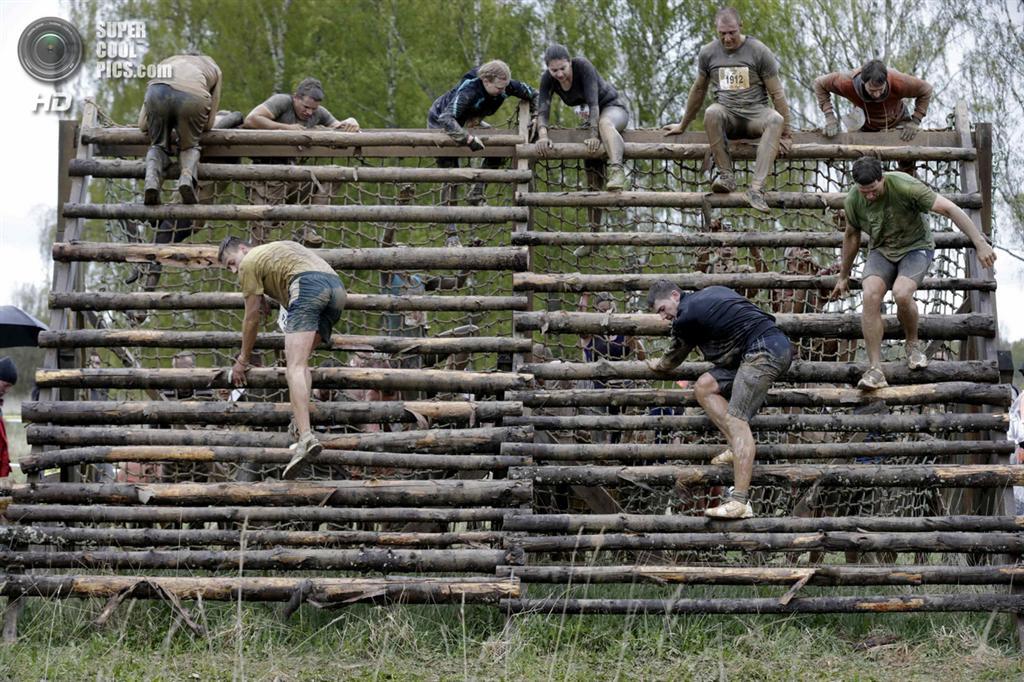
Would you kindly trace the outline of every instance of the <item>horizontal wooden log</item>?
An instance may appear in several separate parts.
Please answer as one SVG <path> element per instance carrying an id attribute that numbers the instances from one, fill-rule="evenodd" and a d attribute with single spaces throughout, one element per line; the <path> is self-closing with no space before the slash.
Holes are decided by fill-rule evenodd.
<path id="1" fill-rule="evenodd" d="M 751 208 L 745 193 L 711 194 L 701 192 L 635 191 L 620 192 L 590 191 L 565 191 L 561 192 L 533 192 L 517 193 L 516 198 L 520 205 L 528 207 L 568 207 L 572 208 L 591 207 L 616 208 L 632 207 L 683 208 L 698 209 Z M 846 192 L 811 192 L 767 191 L 764 199 L 770 207 L 781 209 L 842 209 L 847 196 Z M 982 198 L 979 193 L 955 194 L 942 195 L 962 208 L 982 208 Z M 77 206 L 71 215 L 65 210 L 65 217 L 140 217 L 136 216 L 77 215 L 79 205 L 66 205 Z"/>
<path id="2" fill-rule="evenodd" d="M 315 145 L 332 148 L 357 147 L 402 146 L 434 148 L 460 146 L 445 133 L 437 132 L 383 129 L 349 132 L 325 128 L 300 131 L 290 130 L 218 129 L 205 131 L 200 138 L 201 146 L 264 145 L 307 147 Z M 88 144 L 121 145 L 150 145 L 149 139 L 136 127 L 97 127 L 82 129 L 81 142 Z M 496 146 L 511 146 L 521 143 L 523 139 L 520 135 L 493 129 L 473 130 L 485 144 Z"/>
<path id="3" fill-rule="evenodd" d="M 1008 594 L 957 594 L 927 594 L 880 596 L 797 597 L 785 603 L 778 598 L 665 599 L 565 599 L 555 598 L 502 600 L 499 607 L 508 613 L 525 614 L 580 615 L 612 614 L 660 616 L 690 614 L 777 614 L 800 613 L 893 613 L 916 612 L 997 612 L 1024 613 L 1024 595 Z"/>
<path id="4" fill-rule="evenodd" d="M 509 270 L 519 271 L 527 269 L 528 250 L 523 247 L 471 247 L 463 248 L 394 247 L 358 249 L 317 249 L 316 253 L 338 271 L 358 270 Z M 221 267 L 217 257 L 218 245 L 173 245 L 88 242 L 56 242 L 52 248 L 54 260 L 61 262 L 156 262 L 173 267 L 204 269 Z M 165 206 L 164 209 L 216 207 L 190 206 Z M 442 217 L 439 221 L 452 222 Z M 246 218 L 250 220 L 258 220 L 263 218 Z M 295 208 L 318 208 L 314 207 L 290 207 Z M 341 207 L 318 207 L 323 208 L 345 208 Z"/>
<path id="5" fill-rule="evenodd" d="M 907 415 L 791 414 L 767 415 L 755 416 L 748 422 L 752 431 L 822 432 L 905 433 L 921 432 L 930 434 L 939 433 L 984 431 L 990 430 L 1005 431 L 1008 424 L 1008 414 L 968 414 L 941 413 L 937 414 Z M 502 423 L 511 426 L 531 426 L 540 431 L 570 430 L 575 429 L 632 431 L 639 430 L 718 431 L 706 416 L 664 416 L 622 415 L 596 416 L 588 415 L 566 416 L 535 416 L 507 417 Z"/>
<path id="6" fill-rule="evenodd" d="M 827 145 L 861 146 L 882 152 L 888 148 L 901 147 L 921 148 L 934 147 L 962 148 L 962 140 L 955 130 L 932 130 L 922 129 L 910 144 L 900 140 L 900 130 L 865 133 L 858 131 L 844 132 L 833 138 L 827 138 L 821 132 L 796 130 L 792 132 L 794 145 L 814 144 Z M 678 136 L 666 136 L 663 128 L 649 129 L 628 129 L 622 132 L 623 140 L 628 143 L 671 144 L 707 144 L 708 139 L 705 132 L 693 130 Z M 584 143 L 590 135 L 590 131 L 584 128 L 549 128 L 549 136 L 553 143 Z M 729 143 L 736 148 L 757 146 L 750 141 L 738 140 Z"/>
<path id="7" fill-rule="evenodd" d="M 91 484 L 42 483 L 14 485 L 11 492 L 14 503 L 101 504 L 136 504 L 192 506 L 204 504 L 271 506 L 306 505 L 312 504 L 340 506 L 397 506 L 508 505 L 530 500 L 532 496 L 532 485 L 529 481 L 436 479 L 432 480 L 313 481 L 272 481 L 249 483 Z"/>
<path id="8" fill-rule="evenodd" d="M 573 292 L 618 291 L 647 291 L 656 281 L 668 279 L 684 290 L 697 290 L 710 286 L 723 286 L 739 289 L 784 289 L 815 290 L 831 292 L 837 281 L 837 276 L 794 275 L 778 273 L 730 273 L 636 274 L 586 275 L 577 273 L 557 274 L 522 272 L 513 275 L 513 287 L 514 291 Z M 992 291 L 996 289 L 995 279 L 953 278 L 924 278 L 919 290 Z M 852 289 L 861 289 L 861 279 L 851 278 L 849 282 Z"/>
<path id="9" fill-rule="evenodd" d="M 530 170 L 480 168 L 469 166 L 457 168 L 434 168 L 269 164 L 236 164 L 200 163 L 197 174 L 204 180 L 251 182 L 278 181 L 302 182 L 393 183 L 527 183 L 532 177 Z M 89 176 L 101 178 L 142 179 L 145 174 L 145 162 L 119 159 L 72 159 L 68 172 L 71 177 Z M 173 164 L 165 174 L 167 178 L 177 178 L 179 173 L 178 164 Z"/>
<path id="10" fill-rule="evenodd" d="M 244 296 L 240 293 L 213 292 L 199 293 L 153 292 L 119 293 L 103 292 L 67 292 L 50 294 L 49 302 L 51 308 L 63 308 L 98 311 L 113 310 L 201 310 L 244 309 Z M 484 311 L 527 310 L 529 300 L 524 296 L 465 296 L 416 295 L 404 296 L 372 295 L 348 293 L 345 302 L 345 310 L 388 311 Z"/>
<path id="11" fill-rule="evenodd" d="M 472 549 L 436 549 L 414 550 L 366 548 L 356 549 L 294 549 L 279 548 L 271 550 L 217 551 L 164 550 L 132 551 L 119 550 L 54 552 L 50 551 L 0 551 L 0 566 L 25 568 L 139 570 L 146 569 L 237 571 L 241 564 L 248 570 L 341 571 L 380 571 L 493 573 L 498 564 L 516 563 L 516 550 Z"/>
<path id="12" fill-rule="evenodd" d="M 23 402 L 22 419 L 31 422 L 74 425 L 89 424 L 157 424 L 164 425 L 189 423 L 223 425 L 286 426 L 292 418 L 293 412 L 290 403 L 273 403 L 183 400 L 179 401 L 91 401 Z M 460 423 L 493 422 L 505 417 L 522 414 L 522 404 L 504 401 L 377 401 L 321 402 L 310 403 L 310 418 L 313 425 L 359 424 L 368 423 L 414 423 L 420 416 L 439 423 Z"/>
<path id="13" fill-rule="evenodd" d="M 314 388 L 346 389 L 351 388 L 371 388 L 383 391 L 405 390 L 476 393 L 490 395 L 526 386 L 533 378 L 527 374 L 463 372 L 447 370 L 389 369 L 338 367 L 311 368 L 312 384 Z M 163 388 L 185 390 L 189 389 L 234 388 L 228 376 L 228 368 L 172 369 L 122 368 L 37 370 L 36 383 L 41 388 L 64 387 L 88 388 L 155 389 Z M 284 368 L 252 368 L 246 373 L 249 388 L 283 388 L 287 386 Z"/>
<path id="14" fill-rule="evenodd" d="M 918 457 L 952 457 L 1008 455 L 1014 451 L 1014 444 L 1009 441 L 947 440 L 931 439 L 911 442 L 862 442 L 757 444 L 756 459 L 761 462 L 776 460 L 864 459 Z M 720 454 L 725 446 L 720 444 L 574 444 L 506 443 L 500 447 L 504 455 L 530 457 L 538 461 L 575 461 L 579 462 L 684 460 L 689 461 L 706 461 Z"/>
<path id="15" fill-rule="evenodd" d="M 1010 386 L 967 382 L 946 382 L 941 383 L 894 386 L 870 392 L 846 388 L 821 388 L 799 387 L 769 390 L 764 404 L 770 406 L 797 406 L 801 407 L 824 406 L 838 407 L 863 405 L 881 400 L 890 405 L 917 405 L 946 403 L 1009 406 L 1013 398 Z M 692 407 L 698 405 L 692 389 L 634 389 L 617 388 L 613 389 L 514 390 L 505 395 L 508 399 L 522 402 L 527 407 L 660 406 Z"/>
<path id="16" fill-rule="evenodd" d="M 613 334 L 662 336 L 670 334 L 671 323 L 653 314 L 612 314 L 569 312 L 521 312 L 513 314 L 516 331 L 540 331 L 546 334 Z M 827 314 L 775 314 L 777 326 L 792 338 L 862 338 L 861 315 L 856 313 L 831 313 Z M 960 339 L 975 336 L 993 338 L 997 332 L 993 315 L 970 313 L 966 314 L 921 315 L 919 319 L 919 337 L 925 339 Z M 885 338 L 903 338 L 903 330 L 895 314 L 882 316 Z"/>
<path id="17" fill-rule="evenodd" d="M 700 362 L 683 363 L 670 372 L 654 373 L 644 361 L 602 361 L 588 363 L 559 362 L 521 365 L 520 371 L 529 373 L 539 380 L 631 379 L 636 380 L 693 380 L 714 367 L 710 363 Z M 999 371 L 994 361 L 932 361 L 926 369 L 910 371 L 904 362 L 883 362 L 881 366 L 890 385 L 900 385 L 958 381 L 985 383 L 999 383 Z M 868 367 L 865 362 L 839 363 L 795 360 L 780 381 L 803 383 L 856 384 Z"/>
<path id="18" fill-rule="evenodd" d="M 596 246 L 613 245 L 699 247 L 743 247 L 778 248 L 785 247 L 822 248 L 838 248 L 842 246 L 843 233 L 839 231 L 821 232 L 797 231 L 723 232 L 623 232 L 555 231 L 549 232 L 525 231 L 511 234 L 512 245 L 533 246 L 568 246 L 587 245 Z M 972 243 L 967 235 L 952 231 L 933 232 L 937 249 L 971 248 Z M 871 241 L 866 234 L 862 234 L 862 246 L 868 247 Z"/>
<path id="19" fill-rule="evenodd" d="M 701 516 L 625 514 L 510 514 L 504 521 L 502 528 L 508 532 L 533 533 L 587 534 L 624 532 L 635 533 L 682 533 L 715 532 L 776 533 L 857 532 L 994 532 L 1017 533 L 1024 532 L 1024 516 L 974 516 L 898 517 L 860 516 L 836 517 L 762 517 L 749 519 L 720 521 Z"/>
<path id="20" fill-rule="evenodd" d="M 508 541 L 529 554 L 545 552 L 558 553 L 582 551 L 656 551 L 671 550 L 675 551 L 724 550 L 798 552 L 815 551 L 936 552 L 1020 553 L 1024 548 L 1024 534 L 999 532 L 974 533 L 970 532 L 925 532 L 905 533 L 883 532 L 837 532 L 800 533 L 752 533 L 736 532 L 617 534 L 517 537 Z"/>
<path id="21" fill-rule="evenodd" d="M 12 522 L 25 523 L 50 522 L 79 523 L 287 523 L 295 522 L 332 523 L 434 522 L 439 523 L 484 522 L 499 522 L 521 512 L 522 509 L 499 507 L 451 508 L 387 507 L 377 508 L 302 506 L 280 507 L 225 506 L 177 507 L 37 504 L 11 504 L 3 511 L 3 517 Z"/>
<path id="22" fill-rule="evenodd" d="M 20 471 L 27 473 L 53 468 L 86 464 L 132 462 L 203 462 L 283 465 L 289 462 L 295 452 L 287 448 L 240 448 L 209 446 L 95 446 L 91 447 L 44 451 L 19 458 Z M 318 465 L 326 466 L 442 470 L 504 470 L 511 466 L 531 464 L 531 458 L 523 456 L 459 454 L 455 455 L 336 450 L 325 449 L 315 460 Z"/>
<path id="23" fill-rule="evenodd" d="M 36 524 L 32 526 L 0 526 L 0 542 L 7 544 L 44 545 L 67 548 L 82 545 L 94 547 L 201 547 L 206 546 L 245 547 L 347 547 L 370 546 L 378 548 L 389 547 L 460 547 L 481 548 L 501 542 L 505 533 L 494 531 L 427 532 L 332 530 L 295 531 L 252 528 L 242 530 L 200 529 L 112 528 L 71 528 Z"/>
<path id="24" fill-rule="evenodd" d="M 211 446 L 288 448 L 292 443 L 291 437 L 281 432 L 252 432 L 205 430 L 141 429 L 120 428 L 48 426 L 31 424 L 25 429 L 29 444 L 71 446 L 116 445 Z M 533 427 L 477 427 L 468 429 L 436 429 L 395 432 L 381 432 L 338 434 L 321 434 L 321 441 L 326 449 L 405 452 L 409 451 L 445 453 L 498 452 L 502 443 L 533 440 Z"/>
<path id="25" fill-rule="evenodd" d="M 956 147 L 931 147 L 908 145 L 899 146 L 797 143 L 791 150 L 779 156 L 779 160 L 798 159 L 855 159 L 864 156 L 877 156 L 884 160 L 937 160 L 941 161 L 972 160 L 976 158 L 976 150 L 972 148 Z M 702 160 L 709 152 L 707 141 L 686 143 L 670 137 L 656 142 L 625 142 L 624 149 L 626 159 Z M 546 152 L 546 158 L 557 159 L 605 158 L 605 150 L 589 151 L 584 143 L 576 142 L 556 142 L 552 148 Z M 756 145 L 734 142 L 729 144 L 730 154 L 737 159 L 754 159 L 757 151 Z M 519 144 L 516 148 L 516 156 L 532 160 L 542 158 L 535 144 Z"/>
<path id="26" fill-rule="evenodd" d="M 304 601 L 318 605 L 350 605 L 360 603 L 386 604 L 391 603 L 466 603 L 487 604 L 520 594 L 519 580 L 515 578 L 485 578 L 469 577 L 449 578 L 421 576 L 412 577 L 400 576 L 376 578 L 272 577 L 208 577 L 83 575 L 62 575 L 56 576 L 12 574 L 5 576 L 1 594 L 9 597 L 82 598 L 122 598 L 164 600 L 169 595 L 180 600 L 229 601 L 291 601 L 298 594 L 304 594 Z"/>
<path id="27" fill-rule="evenodd" d="M 741 566 L 673 566 L 639 565 L 635 566 L 544 566 L 498 567 L 497 576 L 514 576 L 524 583 L 585 584 L 627 583 L 726 585 L 790 585 L 806 579 L 808 585 L 831 586 L 933 585 L 940 584 L 963 585 L 1001 585 L 1012 584 L 1024 579 L 1024 566 L 967 566 L 909 565 L 896 567 L 847 565 L 824 565 L 811 567 Z"/>
<path id="28" fill-rule="evenodd" d="M 834 465 L 807 464 L 754 465 L 752 482 L 756 485 L 810 485 L 845 487 L 909 487 L 913 488 L 968 487 L 988 488 L 1024 484 L 1024 467 L 1005 465 L 885 465 L 874 464 Z M 618 466 L 537 466 L 510 468 L 509 477 L 522 480 L 530 480 L 539 485 L 567 485 L 606 486 L 632 485 L 683 486 L 715 486 L 732 484 L 733 466 L 682 466 L 660 465 L 630 467 Z"/>

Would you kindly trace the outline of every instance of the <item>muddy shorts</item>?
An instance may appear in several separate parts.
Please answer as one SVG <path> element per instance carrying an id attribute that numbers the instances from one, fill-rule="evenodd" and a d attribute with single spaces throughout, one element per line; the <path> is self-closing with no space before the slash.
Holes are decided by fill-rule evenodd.
<path id="1" fill-rule="evenodd" d="M 319 333 L 322 342 L 329 342 L 334 324 L 339 320 L 346 301 L 346 291 L 338 275 L 324 272 L 313 271 L 299 274 L 292 278 L 289 284 L 289 301 L 284 332 L 289 333 L 315 331 Z"/>
<path id="2" fill-rule="evenodd" d="M 775 380 L 789 368 L 793 358 L 793 350 L 789 339 L 779 331 L 772 331 L 750 343 L 738 368 L 730 369 L 716 366 L 709 372 L 718 382 L 720 393 L 729 399 L 728 415 L 747 421 L 756 414 L 764 402 L 768 391 Z"/>
<path id="3" fill-rule="evenodd" d="M 878 276 L 885 282 L 887 289 L 891 290 L 897 277 L 902 276 L 910 279 L 920 286 L 931 265 L 934 251 L 928 249 L 911 250 L 896 262 L 891 261 L 876 250 L 870 250 L 862 274 L 862 281 L 871 276 Z"/>

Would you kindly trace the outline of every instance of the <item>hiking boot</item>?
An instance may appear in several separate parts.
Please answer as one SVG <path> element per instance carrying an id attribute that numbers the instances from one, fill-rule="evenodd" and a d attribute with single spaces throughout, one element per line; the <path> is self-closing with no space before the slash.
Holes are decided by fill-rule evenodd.
<path id="1" fill-rule="evenodd" d="M 626 175 L 622 164 L 612 164 L 609 168 L 605 186 L 606 191 L 622 191 L 626 187 L 627 181 Z"/>
<path id="2" fill-rule="evenodd" d="M 735 520 L 752 518 L 754 514 L 750 501 L 742 502 L 729 498 L 721 504 L 715 507 L 707 508 L 704 513 L 705 517 L 714 519 L 731 520 Z"/>
<path id="3" fill-rule="evenodd" d="M 322 445 L 312 431 L 308 431 L 301 436 L 297 442 L 290 449 L 294 450 L 294 454 L 282 474 L 282 479 L 286 480 L 290 480 L 294 478 L 303 464 L 316 458 L 322 451 Z"/>
<path id="4" fill-rule="evenodd" d="M 467 194 L 466 199 L 467 204 L 477 206 L 485 203 L 484 187 L 483 183 L 474 183 Z"/>
<path id="5" fill-rule="evenodd" d="M 170 162 L 168 155 L 161 147 L 151 146 L 148 151 L 145 160 L 144 205 L 159 205 L 162 186 L 166 170 Z"/>
<path id="6" fill-rule="evenodd" d="M 751 208 L 766 213 L 770 213 L 770 208 L 766 202 L 763 190 L 753 188 L 747 191 L 746 197 Z"/>
<path id="7" fill-rule="evenodd" d="M 882 370 L 878 367 L 870 367 L 864 374 L 858 383 L 857 388 L 863 390 L 875 390 L 889 387 Z"/>
<path id="8" fill-rule="evenodd" d="M 722 452 L 711 460 L 711 465 L 723 465 L 732 464 L 734 461 L 734 455 L 730 447 Z"/>
<path id="9" fill-rule="evenodd" d="M 906 352 L 907 356 L 907 364 L 910 370 L 915 370 L 927 368 L 929 361 L 924 352 L 920 350 L 917 344 L 907 344 Z"/>
<path id="10" fill-rule="evenodd" d="M 731 193 L 736 191 L 737 187 L 735 179 L 731 171 L 720 171 L 718 175 L 713 182 L 711 186 L 712 192 L 717 193 Z"/>
<path id="11" fill-rule="evenodd" d="M 198 174 L 197 169 L 201 151 L 199 147 L 194 147 L 189 149 L 180 151 L 179 156 L 179 163 L 181 168 L 178 186 L 178 190 L 183 202 L 187 204 L 198 204 L 197 190 L 198 186 Z"/>
<path id="12" fill-rule="evenodd" d="M 311 226 L 307 225 L 303 227 L 298 240 L 303 246 L 310 248 L 321 248 L 324 244 L 324 238 Z"/>

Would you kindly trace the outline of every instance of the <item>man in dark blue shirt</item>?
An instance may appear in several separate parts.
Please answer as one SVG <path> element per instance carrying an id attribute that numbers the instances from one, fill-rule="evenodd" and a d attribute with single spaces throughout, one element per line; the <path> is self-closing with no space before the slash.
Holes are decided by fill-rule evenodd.
<path id="1" fill-rule="evenodd" d="M 754 440 L 748 423 L 761 407 L 772 383 L 789 368 L 793 354 L 791 342 L 775 324 L 776 319 L 730 288 L 715 285 L 687 295 L 669 280 L 660 280 L 650 289 L 647 300 L 649 308 L 664 319 L 672 321 L 673 344 L 661 359 L 649 361 L 649 366 L 657 372 L 667 372 L 679 365 L 695 347 L 700 349 L 706 360 L 716 366 L 698 378 L 695 387 L 695 398 L 727 440 L 730 447 L 712 460 L 713 464 L 734 463 L 734 485 L 724 503 L 704 511 L 707 517 L 723 519 L 739 519 L 753 517 L 753 511 L 749 501 L 749 491 L 755 452 Z"/>

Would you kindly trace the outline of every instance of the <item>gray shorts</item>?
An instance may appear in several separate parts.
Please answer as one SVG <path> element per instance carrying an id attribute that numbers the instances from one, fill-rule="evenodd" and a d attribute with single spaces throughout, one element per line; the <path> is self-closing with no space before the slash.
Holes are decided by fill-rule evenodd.
<path id="1" fill-rule="evenodd" d="M 289 283 L 289 302 L 285 324 L 285 333 L 316 331 L 320 334 L 321 342 L 329 342 L 333 326 L 340 319 L 347 297 L 345 289 L 339 277 L 335 274 L 314 271 L 297 274 Z"/>
<path id="2" fill-rule="evenodd" d="M 929 249 L 912 250 L 895 262 L 891 261 L 876 250 L 869 251 L 862 275 L 862 281 L 871 276 L 877 276 L 885 282 L 887 289 L 891 289 L 898 276 L 907 277 L 920 286 L 929 269 L 932 262 L 934 252 Z"/>
<path id="3" fill-rule="evenodd" d="M 729 399 L 728 414 L 736 418 L 748 421 L 756 414 L 764 402 L 768 391 L 775 380 L 789 368 L 793 358 L 793 349 L 789 340 L 782 332 L 772 331 L 751 343 L 746 352 L 739 367 L 734 369 L 715 367 L 709 373 L 718 383 L 720 393 Z"/>

